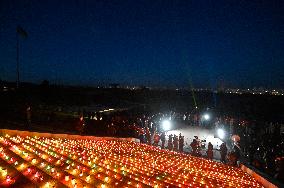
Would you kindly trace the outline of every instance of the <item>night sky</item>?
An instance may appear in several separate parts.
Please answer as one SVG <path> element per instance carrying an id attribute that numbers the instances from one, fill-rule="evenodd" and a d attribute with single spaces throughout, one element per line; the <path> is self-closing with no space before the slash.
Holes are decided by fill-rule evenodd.
<path id="1" fill-rule="evenodd" d="M 134 0 L 104 0 L 98 1 L 48 0 L 44 1 L 38 0 L 0 0 L 0 80 L 16 81 L 16 25 L 20 25 L 28 32 L 28 38 L 20 40 L 20 48 L 21 80 L 39 83 L 45 79 L 57 84 L 88 85 L 98 85 L 112 83 L 155 86 L 169 86 L 180 87 L 189 86 L 192 81 L 193 87 L 216 87 L 221 84 L 228 87 L 253 87 L 284 88 L 284 1 L 264 0 L 266 1 L 228 0 L 179 1 L 151 0 L 146 1 Z"/>

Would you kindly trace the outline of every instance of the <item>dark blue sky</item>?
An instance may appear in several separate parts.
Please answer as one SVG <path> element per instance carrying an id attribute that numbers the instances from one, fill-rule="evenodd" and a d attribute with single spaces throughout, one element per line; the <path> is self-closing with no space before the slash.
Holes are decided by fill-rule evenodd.
<path id="1" fill-rule="evenodd" d="M 39 82 L 44 79 L 48 79 L 52 83 L 94 85 L 113 82 L 127 84 L 161 85 L 166 86 L 187 86 L 191 79 L 194 86 L 216 87 L 220 83 L 232 87 L 251 87 L 256 86 L 284 88 L 284 1 L 265 0 L 267 1 L 227 0 L 180 1 L 150 0 L 146 1 L 134 0 L 67 1 L 11 0 L 0 0 L 0 78 L 6 80 L 16 80 L 16 28 L 19 23 L 28 33 L 28 38 L 21 41 L 21 79 L 25 81 Z"/>

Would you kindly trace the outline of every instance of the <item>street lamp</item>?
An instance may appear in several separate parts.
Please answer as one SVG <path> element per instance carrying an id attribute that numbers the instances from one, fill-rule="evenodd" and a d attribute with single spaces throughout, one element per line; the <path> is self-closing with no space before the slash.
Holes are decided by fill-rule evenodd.
<path id="1" fill-rule="evenodd" d="M 164 131 L 167 131 L 171 129 L 171 122 L 168 120 L 164 120 L 162 123 L 162 127 Z"/>
<path id="2" fill-rule="evenodd" d="M 225 137 L 225 131 L 222 129 L 217 129 L 217 135 L 220 139 L 224 139 Z"/>
<path id="3" fill-rule="evenodd" d="M 203 115 L 204 120 L 206 120 L 206 121 L 210 120 L 210 115 L 206 113 L 206 114 Z"/>

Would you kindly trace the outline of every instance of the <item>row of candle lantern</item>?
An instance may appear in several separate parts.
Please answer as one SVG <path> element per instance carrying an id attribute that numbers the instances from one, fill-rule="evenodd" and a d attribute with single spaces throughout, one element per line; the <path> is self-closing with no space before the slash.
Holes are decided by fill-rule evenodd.
<path id="1" fill-rule="evenodd" d="M 0 137 L 1 146 L 13 152 L 18 157 L 24 160 L 26 166 L 34 166 L 34 176 L 42 177 L 40 185 L 49 186 L 58 186 L 63 185 L 69 187 L 263 187 L 254 179 L 240 170 L 240 169 L 212 161 L 170 151 L 160 149 L 153 146 L 131 142 L 112 140 L 93 140 L 50 138 L 22 136 L 12 137 L 7 135 L 4 137 Z M 45 176 L 50 177 L 51 181 L 47 181 L 48 178 L 42 178 Z M 25 170 L 19 171 L 25 175 Z"/>

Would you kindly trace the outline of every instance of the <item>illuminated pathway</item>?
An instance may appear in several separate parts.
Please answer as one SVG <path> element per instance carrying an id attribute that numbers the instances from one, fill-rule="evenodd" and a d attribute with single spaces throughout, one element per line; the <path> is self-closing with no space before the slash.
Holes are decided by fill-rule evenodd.
<path id="1" fill-rule="evenodd" d="M 14 137 L 7 135 L 0 137 L 0 187 L 14 185 L 17 187 L 30 187 L 34 185 L 41 187 L 99 187 L 103 188 L 112 187 L 205 187 L 262 187 L 258 182 L 249 175 L 237 168 L 224 165 L 220 163 L 179 153 L 163 150 L 150 146 L 133 142 L 108 140 L 84 140 L 36 137 Z"/>

